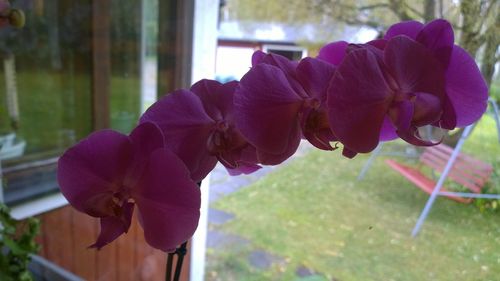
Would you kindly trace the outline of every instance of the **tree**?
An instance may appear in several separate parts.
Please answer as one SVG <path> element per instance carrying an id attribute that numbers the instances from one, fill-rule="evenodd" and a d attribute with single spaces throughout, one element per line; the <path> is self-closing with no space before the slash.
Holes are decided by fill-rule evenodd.
<path id="1" fill-rule="evenodd" d="M 414 1 L 400 0 L 313 0 L 309 1 L 295 0 L 256 0 L 252 1 L 240 0 L 227 0 L 228 17 L 242 21 L 249 20 L 271 22 L 277 22 L 294 25 L 307 23 L 317 25 L 319 30 L 330 31 L 332 27 L 337 28 L 342 24 L 364 26 L 369 26 L 382 33 L 387 27 L 397 21 L 416 20 L 427 22 L 437 17 L 444 18 L 450 21 L 459 35 L 457 42 L 473 56 L 479 58 L 479 50 L 484 46 L 481 58 L 481 70 L 489 85 L 493 79 L 494 67 L 499 59 L 497 53 L 500 37 L 499 0 L 463 0 L 459 1 L 445 0 L 418 0 Z"/>
<path id="2" fill-rule="evenodd" d="M 341 24 L 363 26 L 368 26 L 378 31 L 380 35 L 394 22 L 409 20 L 428 22 L 436 18 L 445 18 L 454 26 L 457 43 L 466 50 L 481 63 L 481 71 L 488 85 L 491 86 L 496 65 L 499 61 L 498 53 L 500 41 L 500 5 L 498 0 L 417 0 L 413 1 L 399 0 L 313 0 L 309 1 L 295 0 L 256 0 L 252 1 L 240 0 L 227 0 L 230 17 L 240 20 L 252 20 L 283 23 L 292 25 L 308 23 L 318 25 L 317 30 L 323 30 L 331 33 L 332 28 L 342 28 Z M 461 130 L 446 138 L 445 143 L 454 146 L 461 134 Z M 319 48 L 319 46 L 306 45 L 310 49 Z M 439 132 L 437 138 L 443 134 Z"/>

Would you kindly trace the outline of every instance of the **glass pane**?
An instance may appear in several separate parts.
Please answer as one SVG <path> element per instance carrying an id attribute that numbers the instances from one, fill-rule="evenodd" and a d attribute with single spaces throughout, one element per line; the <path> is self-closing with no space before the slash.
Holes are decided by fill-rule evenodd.
<path id="1" fill-rule="evenodd" d="M 110 17 L 111 22 L 110 25 L 111 49 L 110 57 L 111 65 L 111 127 L 124 133 L 130 132 L 139 116 L 140 110 L 140 77 L 141 47 L 142 43 L 141 36 L 141 5 L 140 1 L 129 1 L 125 3 L 122 1 L 116 0 L 111 2 Z"/>
<path id="2" fill-rule="evenodd" d="M 179 56 L 191 56 L 189 47 L 180 55 L 178 51 L 184 45 L 176 43 L 179 36 L 177 18 L 182 9 L 176 1 L 68 0 L 11 0 L 12 5 L 24 11 L 26 15 L 26 26 L 21 29 L 0 29 L 0 131 L 2 178 L 5 201 L 15 209 L 32 209 L 33 205 L 51 205 L 50 200 L 58 196 L 44 196 L 58 191 L 56 169 L 58 157 L 71 145 L 98 129 L 111 128 L 127 134 L 134 127 L 141 113 L 156 100 L 158 88 L 169 91 L 174 87 Z M 95 242 L 100 229 L 98 220 L 77 211 L 69 205 L 40 214 L 41 234 L 37 242 L 42 246 L 38 254 L 54 264 L 41 263 L 36 258 L 33 266 L 39 266 L 40 280 L 56 280 L 64 268 L 85 280 L 161 280 L 165 274 L 166 254 L 147 246 L 138 219 L 134 217 L 127 235 L 99 251 L 87 250 Z M 157 69 L 163 69 L 161 88 L 157 82 Z M 163 41 L 158 40 L 158 29 L 162 26 Z M 42 197 L 43 201 L 31 205 L 32 200 Z M 10 155 L 4 155 L 2 151 L 9 151 Z M 158 67 L 160 58 L 164 62 Z"/>
<path id="3" fill-rule="evenodd" d="M 2 64 L 0 68 L 0 141 L 1 145 L 0 158 L 3 163 L 5 199 L 8 203 L 20 200 L 33 191 L 33 186 L 38 186 L 34 193 L 43 193 L 56 187 L 55 178 L 55 159 L 49 160 L 57 156 L 67 147 L 90 132 L 92 128 L 91 103 L 91 53 L 89 32 L 91 15 L 88 0 L 68 1 L 18 1 L 13 3 L 13 7 L 19 7 L 25 12 L 27 25 L 23 29 L 6 28 L 0 29 L 0 44 Z M 26 170 L 26 163 L 33 164 L 39 168 Z"/>
<path id="4" fill-rule="evenodd" d="M 20 8 L 26 13 L 27 24 L 23 29 L 7 28 L 0 31 L 0 55 L 2 59 L 0 94 L 0 158 L 3 162 L 5 201 L 10 204 L 15 204 L 41 194 L 57 190 L 55 168 L 58 156 L 69 146 L 89 134 L 92 130 L 110 127 L 123 133 L 129 133 L 135 125 L 141 113 L 156 100 L 157 59 L 156 54 L 158 27 L 158 1 L 110 1 L 94 3 L 88 0 L 64 1 L 53 0 L 49 1 L 15 1 L 12 6 Z"/>
<path id="5" fill-rule="evenodd" d="M 471 202 L 467 198 L 438 196 L 417 237 L 412 237 L 412 231 L 429 199 L 427 192 L 434 189 L 452 152 L 445 153 L 444 143 L 455 148 L 463 130 L 449 133 L 439 127 L 438 132 L 424 132 L 444 144 L 429 148 L 415 147 L 401 140 L 384 143 L 370 155 L 360 153 L 352 160 L 342 156 L 341 149 L 331 152 L 320 151 L 304 141 L 295 155 L 277 167 L 265 167 L 250 175 L 230 177 L 222 165 L 216 167 L 210 178 L 205 280 L 318 280 L 496 280 L 500 270 L 500 255 L 494 250 L 500 246 L 498 212 L 500 204 L 498 200 L 475 199 L 472 204 L 461 204 L 454 201 Z M 436 18 L 447 19 L 455 29 L 455 42 L 476 58 L 486 82 L 490 85 L 490 95 L 499 99 L 498 62 L 494 57 L 498 52 L 497 32 L 493 23 L 498 17 L 498 1 L 457 1 L 323 0 L 319 1 L 283 0 L 226 0 L 221 2 L 216 72 L 220 81 L 241 77 L 250 67 L 253 50 L 275 53 L 293 60 L 300 60 L 299 49 L 306 51 L 308 56 L 315 57 L 326 43 L 342 40 L 356 44 L 382 38 L 392 24 L 409 19 L 427 23 Z M 441 190 L 459 192 L 478 192 L 497 196 L 500 191 L 500 149 L 494 116 L 490 108 L 476 124 L 459 153 L 473 158 L 458 157 Z M 327 99 L 331 108 L 331 97 L 337 94 L 335 82 L 346 78 L 340 70 L 328 84 Z M 281 73 L 299 86 L 306 75 L 288 75 L 289 68 Z M 343 56 L 346 52 L 331 46 L 324 54 Z M 343 60 L 338 70 L 353 66 Z M 472 80 L 466 80 L 460 88 L 470 86 Z M 365 82 L 361 76 L 353 84 Z M 430 32 L 434 25 L 428 24 L 426 32 Z M 423 31 L 417 37 L 421 39 L 427 36 Z M 254 76 L 243 82 L 255 81 Z M 355 69 L 363 69 L 363 65 L 357 65 Z M 447 80 L 447 87 L 455 82 Z"/>

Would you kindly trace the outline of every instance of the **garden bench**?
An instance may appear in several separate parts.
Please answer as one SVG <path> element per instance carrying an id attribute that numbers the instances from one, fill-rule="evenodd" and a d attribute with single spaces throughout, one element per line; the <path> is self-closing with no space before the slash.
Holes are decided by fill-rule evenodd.
<path id="1" fill-rule="evenodd" d="M 390 167 L 405 177 L 425 192 L 431 194 L 437 185 L 437 181 L 431 178 L 422 173 L 422 167 L 425 166 L 429 168 L 434 172 L 442 173 L 444 170 L 454 150 L 454 149 L 444 144 L 437 145 L 425 148 L 419 159 L 419 167 L 415 168 L 398 162 L 392 159 L 387 159 L 386 162 Z M 481 190 L 488 180 L 493 170 L 492 166 L 464 153 L 459 153 L 452 167 L 447 176 L 451 180 L 467 188 L 473 193 L 481 193 Z M 468 198 L 460 197 L 458 193 L 450 192 L 443 186 L 439 194 L 458 202 L 465 203 L 470 203 L 474 198 Z"/>

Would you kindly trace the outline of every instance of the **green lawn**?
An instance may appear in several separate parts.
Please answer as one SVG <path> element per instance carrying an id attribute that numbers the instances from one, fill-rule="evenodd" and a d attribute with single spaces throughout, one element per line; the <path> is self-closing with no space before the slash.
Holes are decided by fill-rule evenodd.
<path id="1" fill-rule="evenodd" d="M 17 136 L 27 142 L 25 154 L 59 153 L 68 147 L 73 142 L 87 136 L 92 130 L 92 112 L 91 85 L 90 76 L 79 73 L 73 73 L 37 72 L 20 71 L 17 75 L 19 114 L 19 120 L 17 132 Z M 128 77 L 112 76 L 110 83 L 110 119 L 112 128 L 126 133 L 130 132 L 137 122 L 140 112 L 140 80 L 136 77 Z M 7 110 L 5 89 L 1 88 L 0 93 L 0 136 L 13 131 Z"/>
<path id="2" fill-rule="evenodd" d="M 329 280 L 439 280 L 497 280 L 500 275 L 500 213 L 492 211 L 481 212 L 473 205 L 463 205 L 439 197 L 419 236 L 415 239 L 410 237 L 410 232 L 428 197 L 383 163 L 383 157 L 377 159 L 363 182 L 355 179 L 368 156 L 362 155 L 350 160 L 341 157 L 339 151 L 329 153 L 315 150 L 263 178 L 254 184 L 218 201 L 214 207 L 235 214 L 236 218 L 221 227 L 221 231 L 245 237 L 253 243 L 247 245 L 230 247 L 220 251 L 209 251 L 207 276 L 209 280 L 296 280 L 295 271 L 297 266 L 304 265 L 320 273 Z M 484 118 L 464 147 L 467 152 L 496 165 L 500 162 L 500 146 L 497 139 L 494 123 L 491 118 Z M 259 270 L 248 265 L 245 255 L 253 249 L 262 249 L 284 258 L 285 263 L 277 264 L 266 270 Z M 490 186 L 494 189 L 499 186 L 498 176 L 494 175 Z"/>

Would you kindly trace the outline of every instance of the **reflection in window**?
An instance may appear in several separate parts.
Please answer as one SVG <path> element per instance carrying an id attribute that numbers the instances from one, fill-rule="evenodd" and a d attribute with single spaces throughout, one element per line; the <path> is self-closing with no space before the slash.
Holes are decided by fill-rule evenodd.
<path id="1" fill-rule="evenodd" d="M 55 187 L 55 159 L 65 148 L 91 131 L 91 82 L 88 74 L 91 70 L 91 54 L 89 34 L 90 30 L 90 16 L 89 1 L 38 1 L 19 1 L 12 3 L 25 11 L 27 24 L 23 29 L 7 28 L 0 30 L 0 55 L 2 62 L 0 96 L 0 158 L 3 162 L 5 198 L 7 203 L 21 200 L 26 194 L 30 193 L 30 187 L 38 185 L 36 193 L 42 193 Z M 37 169 L 25 169 L 34 165 Z"/>
<path id="2" fill-rule="evenodd" d="M 125 133 L 131 132 L 141 112 L 156 100 L 156 53 L 158 18 L 158 1 L 121 1 L 117 0 L 98 2 L 87 0 L 64 1 L 60 0 L 19 0 L 12 3 L 14 7 L 22 8 L 26 15 L 26 25 L 23 29 L 5 28 L 0 30 L 0 138 L 0 158 L 2 162 L 4 198 L 8 204 L 15 204 L 33 197 L 57 190 L 56 173 L 57 157 L 68 147 L 94 130 L 109 127 Z"/>

